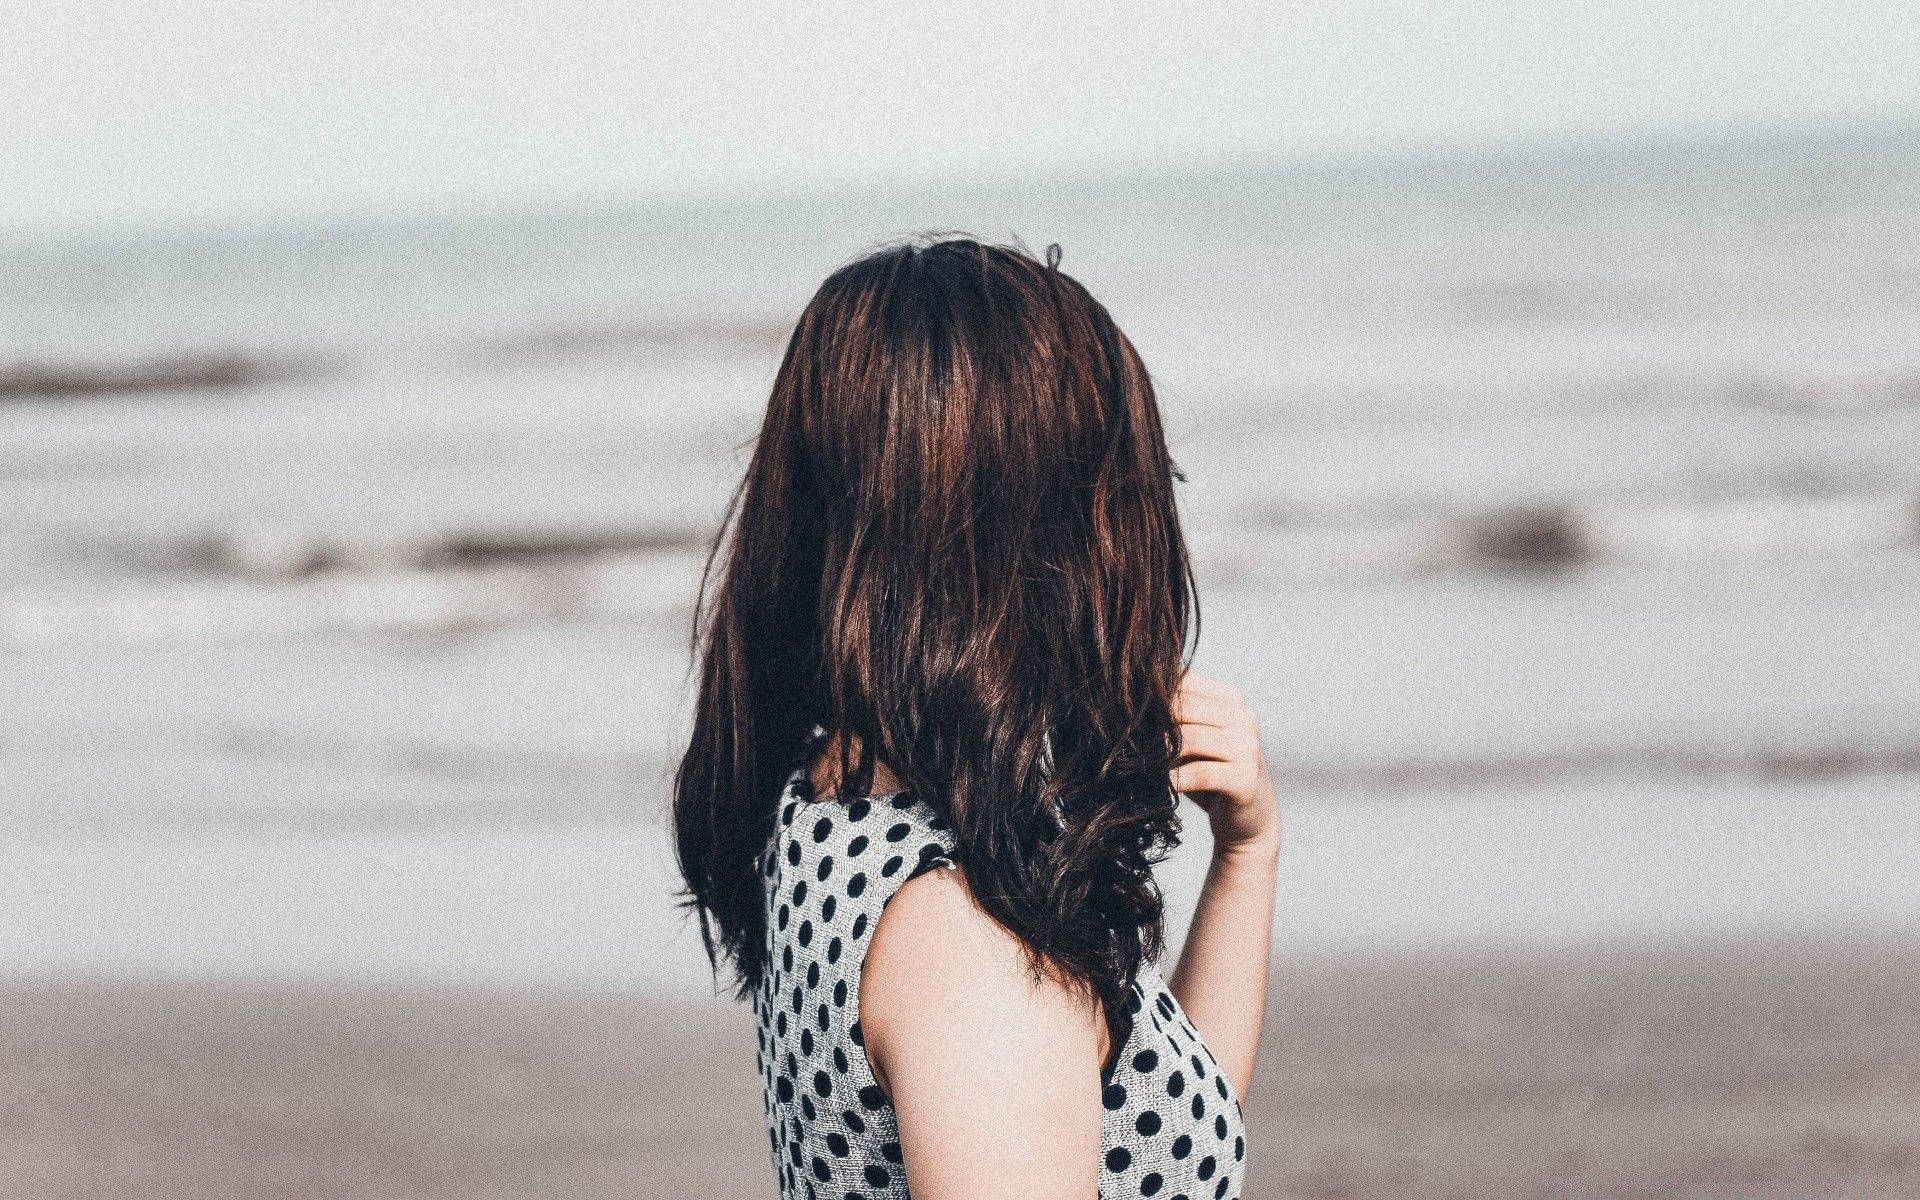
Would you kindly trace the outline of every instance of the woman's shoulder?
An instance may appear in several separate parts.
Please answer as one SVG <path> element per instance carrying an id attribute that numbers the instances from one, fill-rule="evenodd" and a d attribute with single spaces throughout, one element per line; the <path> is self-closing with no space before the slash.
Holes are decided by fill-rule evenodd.
<path id="1" fill-rule="evenodd" d="M 868 947 L 864 970 L 869 1028 L 884 1027 L 891 1009 L 911 1023 L 917 1037 L 928 1027 L 927 1018 L 949 1008 L 954 1020 L 933 1022 L 934 1028 L 959 1028 L 984 1015 L 1003 1019 L 1020 1013 L 1049 1020 L 1088 1006 L 1071 995 L 1076 990 L 1061 972 L 1033 959 L 1020 939 L 993 918 L 979 902 L 965 873 L 950 861 L 942 861 L 898 887 L 886 905 Z"/>

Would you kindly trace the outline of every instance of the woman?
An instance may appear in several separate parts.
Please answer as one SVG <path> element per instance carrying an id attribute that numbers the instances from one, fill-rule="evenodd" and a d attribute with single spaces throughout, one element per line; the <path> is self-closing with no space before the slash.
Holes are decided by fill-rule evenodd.
<path id="1" fill-rule="evenodd" d="M 1280 824 L 1253 717 L 1236 690 L 1182 669 L 1199 617 L 1154 390 L 1138 354 L 1101 306 L 1049 256 L 950 238 L 885 246 L 834 273 L 809 303 L 787 345 L 750 465 L 710 556 L 694 638 L 702 669 L 693 735 L 676 777 L 674 814 L 681 865 L 713 967 L 731 960 L 738 998 L 754 1002 L 772 1157 L 783 1196 L 827 1200 L 1030 1196 L 1225 1197 L 1240 1193 L 1246 1152 L 1240 1105 L 1252 1079 L 1264 1002 Z M 1215 845 L 1207 882 L 1170 984 L 1159 974 L 1164 908 L 1151 871 L 1181 833 L 1175 792 L 1190 795 L 1208 815 Z"/>

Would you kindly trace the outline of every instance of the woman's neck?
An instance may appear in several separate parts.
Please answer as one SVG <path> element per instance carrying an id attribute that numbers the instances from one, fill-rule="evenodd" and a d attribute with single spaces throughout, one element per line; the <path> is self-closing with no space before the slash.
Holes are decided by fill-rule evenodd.
<path id="1" fill-rule="evenodd" d="M 843 735 L 836 733 L 825 739 L 808 771 L 815 796 L 830 795 L 839 778 L 840 750 Z M 882 795 L 901 791 L 905 786 L 884 764 L 876 760 L 873 765 L 869 794 Z M 861 751 L 861 742 L 857 735 L 845 734 L 850 761 L 858 763 Z"/>

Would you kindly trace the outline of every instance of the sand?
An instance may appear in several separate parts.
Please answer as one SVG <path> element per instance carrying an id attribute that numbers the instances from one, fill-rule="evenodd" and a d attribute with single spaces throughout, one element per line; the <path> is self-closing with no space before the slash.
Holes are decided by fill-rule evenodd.
<path id="1" fill-rule="evenodd" d="M 1920 1186 L 1920 940 L 1843 943 L 1830 940 L 1685 945 L 1663 949 L 1514 950 L 1293 958 L 1278 963 L 1259 1075 L 1249 1098 L 1249 1197 L 1914 1197 Z M 38 979 L 0 983 L 0 1195 L 37 1198 L 426 1197 L 733 1197 L 774 1193 L 745 1009 L 720 999 L 691 1004 L 626 993 L 489 992 L 324 983 Z"/>

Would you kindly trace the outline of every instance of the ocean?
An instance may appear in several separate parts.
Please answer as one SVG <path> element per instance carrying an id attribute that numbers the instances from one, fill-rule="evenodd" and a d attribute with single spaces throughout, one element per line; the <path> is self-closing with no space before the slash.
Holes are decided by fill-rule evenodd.
<path id="1" fill-rule="evenodd" d="M 687 620 L 701 554 L 749 449 L 786 329 L 821 277 L 873 242 L 926 229 L 1052 244 L 1138 343 L 1159 386 L 1202 591 L 1198 668 L 1242 685 L 1257 709 L 1291 826 L 1276 938 L 1294 947 L 1640 942 L 1703 934 L 1920 932 L 1920 135 L 1870 133 L 1757 141 L 1596 145 L 1454 157 L 1416 155 L 1167 176 L 1096 176 L 547 213 L 484 213 L 281 229 L 158 230 L 0 242 L 0 901 L 0 972 L 239 973 L 701 984 L 698 938 L 673 909 L 663 787 L 687 724 Z M 1199 815 L 1165 879 L 1176 909 L 1190 905 L 1206 849 Z"/>

